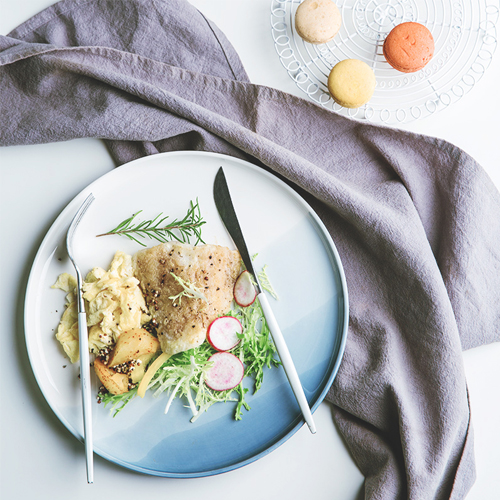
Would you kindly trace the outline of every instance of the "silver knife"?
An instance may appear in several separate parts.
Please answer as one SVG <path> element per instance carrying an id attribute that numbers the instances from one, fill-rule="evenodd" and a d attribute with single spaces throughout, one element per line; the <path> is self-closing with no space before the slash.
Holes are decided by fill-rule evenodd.
<path id="1" fill-rule="evenodd" d="M 311 432 L 316 434 L 316 429 L 310 408 L 306 398 L 298 375 L 289 351 L 280 328 L 270 306 L 269 302 L 259 282 L 258 277 L 253 268 L 252 262 L 236 215 L 223 169 L 220 166 L 215 178 L 213 191 L 215 204 L 222 220 L 226 228 L 239 252 L 247 271 L 251 273 L 255 281 L 258 295 L 257 296 L 260 304 L 287 377 L 305 420 Z"/>

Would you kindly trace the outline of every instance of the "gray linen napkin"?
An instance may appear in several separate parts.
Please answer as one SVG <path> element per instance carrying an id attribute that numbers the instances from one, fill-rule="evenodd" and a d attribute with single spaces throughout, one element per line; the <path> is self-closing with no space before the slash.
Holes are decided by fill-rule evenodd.
<path id="1" fill-rule="evenodd" d="M 364 478 L 366 499 L 456 499 L 465 497 L 475 478 L 471 422 L 461 350 L 500 340 L 500 196 L 481 167 L 457 147 L 437 139 L 353 121 L 283 92 L 249 83 L 238 56 L 220 31 L 184 0 L 66 0 L 51 7 L 0 39 L 0 106 L 2 119 L 0 145 L 31 144 L 85 137 L 104 138 L 118 165 L 138 157 L 164 151 L 189 149 L 215 151 L 247 159 L 280 175 L 308 199 L 331 232 L 344 264 L 350 295 L 350 324 L 345 356 L 327 398 L 333 405 L 334 418 Z"/>

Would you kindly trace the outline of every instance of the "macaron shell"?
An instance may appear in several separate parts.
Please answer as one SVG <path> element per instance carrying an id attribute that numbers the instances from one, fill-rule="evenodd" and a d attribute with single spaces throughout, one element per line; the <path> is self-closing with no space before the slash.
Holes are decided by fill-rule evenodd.
<path id="1" fill-rule="evenodd" d="M 418 23 L 412 22 L 406 22 L 397 26 L 392 30 L 384 41 L 383 50 L 384 56 L 389 64 L 398 71 L 409 73 L 419 71 L 431 60 L 434 53 L 434 41 L 431 33 L 426 27 Z"/>
<path id="2" fill-rule="evenodd" d="M 375 75 L 372 69 L 364 62 L 356 59 L 346 59 L 336 64 L 332 69 L 329 75 L 328 82 L 328 89 L 333 99 L 342 106 L 348 108 L 357 108 L 367 103 L 371 98 L 374 92 L 376 83 Z"/>
<path id="3" fill-rule="evenodd" d="M 340 11 L 336 5 L 332 0 L 306 0 L 298 6 L 295 16 L 295 27 L 298 35 L 306 41 L 313 44 L 320 44 L 325 43 L 333 39 L 338 32 L 342 23 Z"/>

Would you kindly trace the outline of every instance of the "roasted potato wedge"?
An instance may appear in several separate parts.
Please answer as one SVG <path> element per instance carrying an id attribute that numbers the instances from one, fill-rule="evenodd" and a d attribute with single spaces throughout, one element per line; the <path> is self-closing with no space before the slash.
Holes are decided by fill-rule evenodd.
<path id="1" fill-rule="evenodd" d="M 155 353 L 150 353 L 139 357 L 138 360 L 140 360 L 141 364 L 135 366 L 133 370 L 130 375 L 131 382 L 135 384 L 141 381 L 145 373 L 148 362 L 150 361 L 154 354 Z"/>
<path id="2" fill-rule="evenodd" d="M 119 337 L 110 355 L 108 363 L 108 367 L 112 367 L 118 365 L 128 362 L 132 360 L 139 359 L 143 356 L 149 354 L 154 354 L 160 347 L 159 341 L 152 335 L 145 330 L 140 328 L 124 331 Z"/>
<path id="3" fill-rule="evenodd" d="M 128 375 L 120 373 L 118 373 L 104 364 L 101 360 L 95 358 L 94 365 L 94 369 L 100 381 L 109 392 L 116 395 L 128 392 L 128 388 L 129 382 Z"/>

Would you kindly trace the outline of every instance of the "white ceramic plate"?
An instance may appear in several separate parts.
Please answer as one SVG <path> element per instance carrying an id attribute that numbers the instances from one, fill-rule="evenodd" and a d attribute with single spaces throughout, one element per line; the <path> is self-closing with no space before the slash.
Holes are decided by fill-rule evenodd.
<path id="1" fill-rule="evenodd" d="M 313 412 L 322 401 L 339 367 L 347 334 L 348 310 L 347 290 L 340 260 L 332 240 L 318 217 L 297 193 L 275 177 L 249 163 L 226 156 L 200 152 L 177 152 L 156 155 L 136 160 L 105 175 L 83 190 L 64 210 L 49 230 L 36 256 L 28 283 L 25 306 L 25 331 L 30 361 L 39 385 L 47 401 L 60 420 L 77 438 L 82 439 L 83 431 L 78 364 L 72 365 L 64 355 L 54 336 L 65 302 L 64 292 L 50 288 L 61 272 L 75 273 L 65 249 L 65 235 L 73 216 L 90 191 L 96 197 L 75 235 L 76 258 L 84 274 L 96 266 L 107 268 L 115 252 L 121 250 L 131 254 L 143 247 L 121 236 L 96 237 L 141 209 L 144 219 L 155 217 L 160 211 L 173 218 L 184 217 L 190 201 L 198 199 L 204 219 L 203 238 L 205 242 L 234 247 L 217 213 L 212 194 L 213 181 L 219 167 L 223 165 L 238 216 L 251 254 L 258 253 L 255 265 L 257 270 L 267 263 L 269 277 L 279 295 L 279 300 L 269 299 L 290 350 Z M 252 411 L 245 412 L 241 421 L 233 421 L 234 405 L 229 403 L 214 405 L 194 423 L 190 423 L 190 411 L 177 399 L 166 417 L 163 412 L 167 396 L 156 398 L 149 394 L 142 400 L 133 400 L 115 419 L 104 405 L 92 404 L 95 452 L 110 461 L 147 474 L 174 477 L 197 477 L 221 473 L 247 464 L 270 452 L 293 435 L 304 423 L 299 409 L 282 369 L 273 369 L 265 372 L 263 387 L 256 394 L 247 396 Z M 98 383 L 93 379 L 93 392 L 97 392 Z M 156 242 L 146 240 L 151 247 Z"/>

